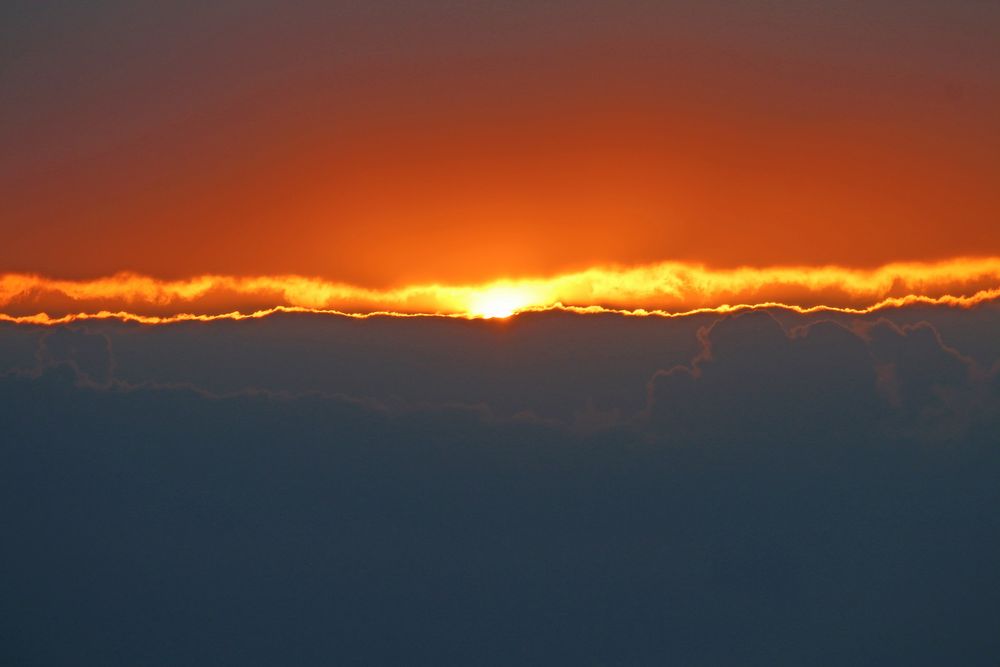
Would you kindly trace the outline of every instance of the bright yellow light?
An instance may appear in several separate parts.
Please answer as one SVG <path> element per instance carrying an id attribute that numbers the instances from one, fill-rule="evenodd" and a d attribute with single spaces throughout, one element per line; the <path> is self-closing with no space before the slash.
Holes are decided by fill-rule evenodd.
<path id="1" fill-rule="evenodd" d="M 473 296 L 469 308 L 469 314 L 486 318 L 506 318 L 532 303 L 532 296 L 527 289 L 505 286 L 493 287 Z"/>
<path id="2" fill-rule="evenodd" d="M 700 265 L 671 262 L 631 267 L 596 267 L 557 275 L 516 280 L 504 279 L 486 284 L 453 285 L 432 283 L 373 289 L 318 278 L 292 275 L 256 276 L 201 275 L 179 280 L 164 280 L 127 272 L 90 280 L 59 280 L 33 274 L 0 273 L 0 320 L 50 323 L 70 315 L 120 314 L 150 322 L 206 317 L 212 319 L 236 312 L 289 309 L 329 311 L 347 314 L 443 315 L 478 318 L 504 318 L 526 310 L 558 307 L 676 313 L 705 309 L 730 312 L 729 304 L 750 306 L 781 303 L 796 307 L 870 312 L 889 304 L 945 302 L 969 306 L 1000 296 L 1000 261 L 1000 257 L 959 258 L 929 263 L 899 263 L 868 269 L 832 266 L 706 268 Z"/>

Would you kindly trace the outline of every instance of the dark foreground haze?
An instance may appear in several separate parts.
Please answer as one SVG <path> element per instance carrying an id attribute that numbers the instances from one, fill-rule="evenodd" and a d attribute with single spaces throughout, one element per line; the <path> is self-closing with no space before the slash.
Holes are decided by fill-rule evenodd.
<path id="1" fill-rule="evenodd" d="M 534 313 L 503 321 L 276 315 L 262 320 L 146 326 L 109 321 L 58 327 L 0 327 L 0 522 L 5 536 L 0 570 L 1 662 L 12 665 L 353 664 L 995 665 L 1000 653 L 1000 366 L 1000 308 L 989 302 L 974 309 L 909 308 L 860 317 L 804 316 L 784 311 L 676 318 Z"/>

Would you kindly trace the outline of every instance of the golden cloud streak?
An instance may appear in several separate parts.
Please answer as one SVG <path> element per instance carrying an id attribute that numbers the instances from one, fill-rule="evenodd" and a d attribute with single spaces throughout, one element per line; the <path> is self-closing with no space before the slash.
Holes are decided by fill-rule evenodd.
<path id="1" fill-rule="evenodd" d="M 670 315 L 707 311 L 722 312 L 761 306 L 781 306 L 806 312 L 825 309 L 856 313 L 920 302 L 965 306 L 996 298 L 1000 289 L 1000 258 L 962 258 L 930 263 L 895 263 L 869 270 L 834 266 L 713 269 L 699 265 L 668 262 L 636 267 L 601 267 L 545 278 L 501 280 L 479 285 L 427 284 L 380 290 L 294 275 L 245 277 L 212 275 L 169 281 L 125 272 L 96 280 L 58 280 L 30 274 L 0 275 L 0 319 L 13 322 L 57 323 L 74 319 L 115 317 L 149 323 L 196 319 L 259 317 L 274 312 L 325 312 L 357 316 L 390 315 L 439 315 L 470 318 L 504 317 L 519 311 L 559 308 L 581 312 L 615 311 L 638 315 L 647 314 Z"/>

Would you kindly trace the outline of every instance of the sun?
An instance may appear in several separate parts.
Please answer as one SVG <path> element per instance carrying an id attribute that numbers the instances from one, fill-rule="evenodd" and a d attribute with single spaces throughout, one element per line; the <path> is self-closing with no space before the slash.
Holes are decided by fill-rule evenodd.
<path id="1" fill-rule="evenodd" d="M 521 309 L 531 304 L 533 300 L 532 295 L 528 290 L 510 286 L 497 286 L 485 290 L 475 295 L 471 300 L 469 307 L 469 314 L 487 319 L 496 318 L 505 318 L 509 317 Z"/>

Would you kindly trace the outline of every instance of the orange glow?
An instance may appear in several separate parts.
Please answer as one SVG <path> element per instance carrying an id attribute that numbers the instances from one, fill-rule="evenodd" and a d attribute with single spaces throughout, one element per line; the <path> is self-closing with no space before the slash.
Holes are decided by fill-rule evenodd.
<path id="1" fill-rule="evenodd" d="M 523 308 L 502 317 L 508 317 L 524 312 L 560 311 L 581 314 L 611 313 L 632 317 L 683 317 L 706 313 L 729 314 L 750 310 L 767 309 L 781 309 L 803 314 L 834 312 L 858 315 L 916 305 L 930 305 L 963 308 L 970 308 L 983 303 L 1000 300 L 1000 287 L 964 296 L 947 295 L 936 297 L 917 295 L 888 298 L 869 306 L 860 308 L 819 305 L 806 307 L 776 302 L 726 305 L 693 309 L 679 312 L 639 309 L 620 309 L 597 306 L 580 307 L 558 304 L 546 307 Z M 389 311 L 377 311 L 358 313 L 299 307 L 277 306 L 249 313 L 233 312 L 214 314 L 181 313 L 167 316 L 144 315 L 123 311 L 108 311 L 71 313 L 54 317 L 45 313 L 17 316 L 0 313 L 0 321 L 15 323 L 51 326 L 89 320 L 115 320 L 136 322 L 148 325 L 166 324 L 191 321 L 208 322 L 220 320 L 234 320 L 259 319 L 279 313 L 302 313 L 332 315 L 362 319 L 374 317 L 394 317 L 407 318 L 440 317 L 459 319 L 490 319 L 495 316 L 467 313 L 409 313 Z"/>
<path id="2" fill-rule="evenodd" d="M 478 293 L 472 294 L 469 299 L 466 312 L 472 316 L 480 316 L 484 318 L 506 318 L 520 310 L 530 306 L 549 305 L 541 302 L 543 292 L 528 286 L 497 285 L 485 289 Z"/>
<path id="3" fill-rule="evenodd" d="M 524 14 L 501 3 L 462 3 L 441 13 L 407 10 L 330 9 L 331 3 L 275 3 L 295 18 L 269 21 L 252 30 L 190 29 L 206 16 L 176 15 L 180 48 L 140 48 L 130 28 L 111 40 L 83 27 L 65 36 L 77 45 L 30 44 L 39 25 L 11 32 L 24 41 L 5 62 L 1 127 L 8 130 L 0 163 L 0 271 L 71 281 L 124 283 L 157 293 L 155 301 L 40 299 L 39 308 L 61 312 L 142 307 L 142 312 L 177 312 L 188 301 L 199 312 L 247 311 L 282 304 L 366 312 L 387 307 L 404 312 L 482 312 L 460 289 L 506 279 L 513 289 L 544 283 L 530 301 L 674 309 L 746 300 L 742 267 L 847 267 L 867 285 L 880 266 L 899 261 L 935 262 L 952 257 L 1000 256 L 1000 54 L 992 33 L 993 3 L 936 3 L 934 12 L 892 12 L 876 1 L 846 13 L 817 2 L 813 11 L 779 9 L 787 0 L 763 10 L 733 2 L 633 2 L 621 11 L 584 11 L 572 3 L 523 3 Z M 833 284 L 834 302 L 806 287 L 790 295 L 769 283 L 753 300 L 868 303 L 886 290 L 868 288 L 855 300 Z M 627 274 L 640 265 L 665 276 L 660 285 Z M 73 17 L 116 33 L 109 14 Z M 253 15 L 226 2 L 240 26 Z M 175 291 L 219 296 L 202 304 Z M 121 271 L 158 279 L 106 277 Z M 702 265 L 710 290 L 698 289 Z M 783 279 L 769 268 L 761 280 Z"/>
<path id="4" fill-rule="evenodd" d="M 500 281 L 478 285 L 426 284 L 379 290 L 297 276 L 201 276 L 173 282 L 127 273 L 90 281 L 55 280 L 28 274 L 0 275 L 0 312 L 5 320 L 42 323 L 62 321 L 64 317 L 122 317 L 146 322 L 250 316 L 282 310 L 329 312 L 356 315 L 383 313 L 407 315 L 444 315 L 475 318 L 504 318 L 520 311 L 559 308 L 582 311 L 611 310 L 619 312 L 673 314 L 706 309 L 721 312 L 758 305 L 776 304 L 803 310 L 827 308 L 855 312 L 916 302 L 968 305 L 995 297 L 1000 285 L 1000 258 L 978 258 L 929 263 L 890 264 L 870 271 L 840 267 L 778 267 L 719 270 L 691 264 L 665 263 L 635 267 L 601 267 L 544 278 Z"/>

